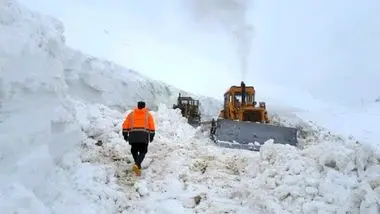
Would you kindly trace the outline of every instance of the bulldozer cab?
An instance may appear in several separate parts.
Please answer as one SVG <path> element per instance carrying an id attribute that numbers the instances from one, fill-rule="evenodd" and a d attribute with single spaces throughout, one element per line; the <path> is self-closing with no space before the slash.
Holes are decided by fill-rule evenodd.
<path id="1" fill-rule="evenodd" d="M 178 100 L 177 105 L 181 107 L 181 111 L 183 111 L 183 114 L 198 114 L 199 108 L 199 101 L 194 99 L 190 97 L 179 97 Z"/>
<path id="2" fill-rule="evenodd" d="M 265 123 L 269 123 L 269 120 L 266 109 L 266 106 L 264 102 L 260 102 L 258 106 L 255 100 L 255 88 L 252 86 L 245 86 L 243 81 L 240 86 L 231 86 L 224 95 L 224 108 L 222 112 L 221 111 L 221 116 L 226 119 L 255 122 Z"/>
<path id="3" fill-rule="evenodd" d="M 196 100 L 191 97 L 182 97 L 180 92 L 179 95 L 177 99 L 177 104 L 175 104 L 173 105 L 173 109 L 179 108 L 183 117 L 187 118 L 189 123 L 192 124 L 198 125 L 199 122 L 200 124 L 201 116 L 200 118 L 199 104 L 199 100 Z"/>
<path id="4" fill-rule="evenodd" d="M 236 108 L 239 108 L 247 106 L 254 106 L 255 103 L 251 100 L 254 100 L 254 94 L 245 93 L 245 96 L 239 91 L 236 90 L 236 88 L 232 90 L 229 90 L 231 91 L 225 93 L 224 97 L 225 101 L 225 105 L 226 104 L 232 103 Z"/>

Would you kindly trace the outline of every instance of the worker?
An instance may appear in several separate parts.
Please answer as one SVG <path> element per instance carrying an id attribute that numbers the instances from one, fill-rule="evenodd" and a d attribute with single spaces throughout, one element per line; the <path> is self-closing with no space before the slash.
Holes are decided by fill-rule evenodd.
<path id="1" fill-rule="evenodd" d="M 122 131 L 125 141 L 129 142 L 131 146 L 131 152 L 135 163 L 132 168 L 132 172 L 133 170 L 137 176 L 141 176 L 141 165 L 148 151 L 148 144 L 153 141 L 155 134 L 155 125 L 153 117 L 146 107 L 146 103 L 140 100 L 137 104 L 137 108 L 135 108 L 128 114 L 123 123 L 122 127 Z"/>
<path id="2" fill-rule="evenodd" d="M 212 138 L 215 133 L 216 129 L 216 122 L 214 118 L 212 118 L 211 123 L 210 135 Z"/>

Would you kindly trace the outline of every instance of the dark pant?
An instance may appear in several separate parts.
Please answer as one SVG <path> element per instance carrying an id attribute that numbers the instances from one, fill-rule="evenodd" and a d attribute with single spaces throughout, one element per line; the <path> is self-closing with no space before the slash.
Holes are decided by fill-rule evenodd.
<path id="1" fill-rule="evenodd" d="M 144 143 L 131 143 L 131 152 L 136 165 L 141 169 L 141 164 L 143 161 L 147 152 L 148 152 L 148 144 Z"/>

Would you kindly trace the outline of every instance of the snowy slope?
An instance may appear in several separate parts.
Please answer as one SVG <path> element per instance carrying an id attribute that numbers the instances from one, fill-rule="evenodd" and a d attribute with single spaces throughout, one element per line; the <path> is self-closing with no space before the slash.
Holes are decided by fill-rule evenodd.
<path id="1" fill-rule="evenodd" d="M 379 131 L 378 124 L 377 124 L 380 119 L 380 107 L 377 102 L 372 104 L 369 104 L 362 107 L 341 109 L 342 108 L 332 108 L 328 111 L 320 111 L 314 110 L 315 114 L 305 113 L 305 112 L 297 114 L 303 118 L 307 118 L 311 120 L 318 121 L 320 125 L 322 125 L 335 132 L 359 140 L 361 143 L 370 145 L 379 155 L 380 153 L 380 144 L 379 140 L 380 136 Z"/>
<path id="2" fill-rule="evenodd" d="M 64 44 L 64 38 L 63 34 L 64 30 L 63 24 L 53 18 L 43 17 L 38 14 L 23 10 L 19 10 L 19 7 L 7 0 L 2 2 L 3 5 L 10 4 L 10 6 L 2 9 L 10 11 L 5 13 L 1 14 L 3 31 L 1 36 L 2 52 L 5 58 L 10 55 L 16 56 L 27 49 L 31 52 L 40 51 L 50 58 L 55 60 L 54 65 L 50 61 L 46 62 L 58 67 L 51 70 L 59 70 L 60 75 L 64 76 L 59 80 L 65 83 L 69 95 L 92 102 L 105 104 L 105 105 L 123 110 L 129 109 L 135 105 L 137 100 L 144 99 L 151 109 L 157 109 L 157 103 L 162 102 L 171 106 L 175 102 L 179 92 L 190 95 L 207 102 L 201 108 L 206 117 L 213 116 L 217 113 L 215 109 L 221 105 L 220 100 L 202 96 L 198 96 L 181 90 L 159 81 L 153 80 L 138 73 L 130 69 L 127 69 L 110 62 L 92 57 L 67 47 Z M 49 75 L 56 75 L 57 71 L 52 71 Z M 31 59 L 32 64 L 37 60 Z"/>
<path id="3" fill-rule="evenodd" d="M 69 94 L 91 102 L 102 103 L 108 106 L 124 111 L 136 105 L 136 100 L 145 99 L 152 110 L 156 110 L 159 103 L 164 103 L 170 107 L 177 101 L 178 93 L 182 93 L 183 96 L 192 96 L 201 101 L 201 111 L 205 119 L 215 116 L 217 113 L 216 109 L 220 108 L 221 101 L 213 98 L 197 95 L 178 89 L 164 83 L 146 77 L 132 70 L 124 68 L 113 63 L 95 58 L 84 54 L 78 51 L 66 48 L 65 55 L 62 59 L 64 70 L 65 79 L 69 87 Z"/>
<path id="4" fill-rule="evenodd" d="M 157 137 L 149 148 L 149 152 L 143 166 L 143 177 L 138 181 L 129 173 L 131 158 L 128 144 L 121 138 L 120 129 L 126 105 L 133 105 L 133 98 L 140 96 L 148 97 L 148 102 L 155 105 L 159 101 L 168 102 L 168 95 L 176 91 L 167 92 L 164 84 L 157 84 L 132 71 L 83 55 L 64 46 L 63 27 L 58 21 L 32 13 L 19 5 L 14 1 L 6 0 L 0 2 L 0 164 L 0 207 L 3 213 L 68 213 L 74 211 L 78 213 L 226 213 L 378 213 L 380 200 L 379 163 L 380 157 L 371 148 L 334 135 L 312 123 L 300 121 L 292 112 L 276 120 L 302 127 L 304 150 L 268 143 L 260 153 L 217 148 L 206 139 L 206 135 L 186 124 L 178 112 L 161 105 L 155 114 L 157 127 Z M 151 90 L 156 90 L 161 93 L 156 97 Z"/>

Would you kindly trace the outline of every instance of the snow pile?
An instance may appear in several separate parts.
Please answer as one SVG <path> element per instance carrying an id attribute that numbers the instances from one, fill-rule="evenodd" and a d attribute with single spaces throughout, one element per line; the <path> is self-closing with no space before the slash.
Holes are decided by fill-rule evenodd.
<path id="1" fill-rule="evenodd" d="M 294 113 L 290 112 L 282 112 L 281 116 L 280 114 L 274 113 L 270 114 L 270 119 L 273 124 L 281 126 L 292 127 L 299 129 L 298 134 L 299 148 L 304 148 L 309 145 L 313 145 L 318 144 L 321 142 L 328 141 L 343 142 L 344 138 L 340 135 L 334 134 L 326 128 L 320 126 L 312 121 L 306 121 L 302 119 Z"/>
<path id="2" fill-rule="evenodd" d="M 377 196 L 380 194 L 379 173 L 379 156 L 377 156 L 368 148 L 352 143 L 346 145 L 330 142 L 325 142 L 308 148 L 303 151 L 296 151 L 294 148 L 268 144 L 262 149 L 260 158 L 250 174 L 254 179 L 248 186 L 253 192 L 250 196 L 251 200 L 250 204 L 254 207 L 267 210 L 271 213 L 333 213 L 337 212 L 344 213 L 377 213 L 379 208 L 380 198 Z"/>
<path id="3" fill-rule="evenodd" d="M 4 213 L 26 212 L 31 213 L 66 213 L 73 209 L 80 213 L 115 213 L 121 207 L 128 205 L 123 201 L 125 194 L 119 191 L 112 171 L 103 165 L 94 165 L 83 161 L 87 154 L 83 147 L 90 136 L 96 138 L 103 134 L 106 140 L 110 137 L 104 135 L 105 128 L 114 127 L 111 120 L 102 127 L 94 122 L 99 118 L 99 112 L 121 114 L 101 104 L 94 105 L 95 101 L 113 107 L 119 107 L 132 102 L 137 90 L 148 91 L 153 95 L 140 94 L 148 99 L 147 103 L 154 103 L 153 94 L 156 89 L 164 89 L 165 85 L 147 81 L 142 77 L 137 81 L 131 73 L 121 74 L 127 69 L 116 71 L 112 77 L 107 78 L 110 74 L 107 68 L 113 68 L 112 64 L 96 60 L 96 65 L 77 54 L 77 63 L 74 58 L 66 59 L 73 51 L 65 47 L 63 33 L 64 29 L 62 23 L 54 19 L 31 12 L 12 0 L 0 1 L 0 169 L 0 206 Z M 122 83 L 127 85 L 131 83 L 131 87 L 118 87 Z M 161 96 L 176 92 L 170 89 Z M 77 68 L 78 73 L 70 72 Z M 115 79 L 123 77 L 118 83 Z M 119 93 L 124 90 L 128 93 Z"/>
<path id="4" fill-rule="evenodd" d="M 187 124 L 178 111 L 169 109 L 162 104 L 155 114 L 158 135 L 149 147 L 149 152 L 143 164 L 143 176 L 137 180 L 130 170 L 132 161 L 128 144 L 121 139 L 117 129 L 122 123 L 121 115 L 102 114 L 91 124 L 98 124 L 99 129 L 95 127 L 89 130 L 99 130 L 99 134 L 93 139 L 94 134 L 90 134 L 85 144 L 88 152 L 86 160 L 93 163 L 101 163 L 110 166 L 115 173 L 119 184 L 128 195 L 124 213 L 191 213 L 195 212 L 204 213 L 330 213 L 338 212 L 365 213 L 376 213 L 379 208 L 380 178 L 379 157 L 369 148 L 351 141 L 345 141 L 334 136 L 327 138 L 316 135 L 308 136 L 317 143 L 308 145 L 302 150 L 289 146 L 273 144 L 269 142 L 258 152 L 220 148 L 198 135 L 198 131 Z M 319 129 L 309 124 L 309 133 L 316 133 Z M 95 144 L 100 140 L 104 143 L 99 146 Z M 118 119 L 118 124 L 113 127 Z"/>
<path id="5" fill-rule="evenodd" d="M 1 94 L 0 153 L 1 164 L 0 205 L 4 213 L 26 212 L 31 213 L 65 213 L 66 208 L 70 207 L 80 212 L 94 212 L 94 207 L 87 197 L 74 186 L 82 186 L 77 178 L 82 173 L 95 172 L 89 175 L 96 177 L 101 173 L 96 171 L 90 166 L 81 165 L 79 158 L 74 156 L 80 151 L 73 145 L 81 139 L 78 127 L 71 123 L 70 115 L 58 108 L 65 99 L 64 92 L 66 87 L 63 77 L 63 72 L 61 64 L 55 57 L 60 54 L 60 46 L 63 42 L 61 35 L 62 28 L 56 21 L 42 22 L 40 16 L 26 11 L 11 1 L 0 1 L 0 88 Z"/>

